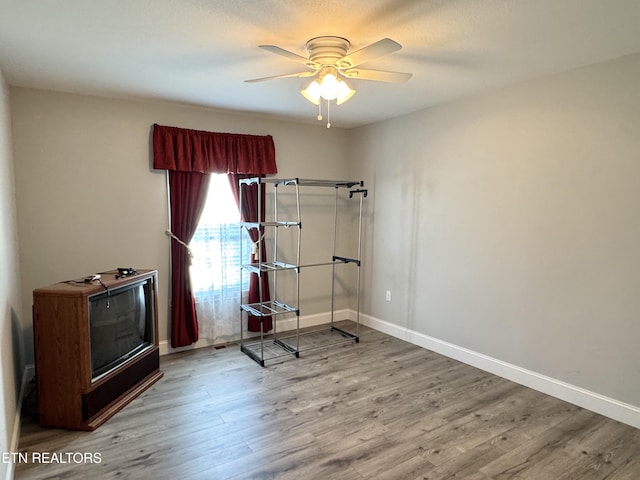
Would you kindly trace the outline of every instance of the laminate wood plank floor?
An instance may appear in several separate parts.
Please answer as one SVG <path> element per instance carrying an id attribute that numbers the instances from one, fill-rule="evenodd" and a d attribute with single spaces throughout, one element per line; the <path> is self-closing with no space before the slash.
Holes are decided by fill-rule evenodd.
<path id="1" fill-rule="evenodd" d="M 68 456 L 68 463 L 16 463 L 16 479 L 300 479 L 304 480 L 353 479 L 432 480 L 447 479 L 640 480 L 640 430 L 633 428 L 363 326 L 359 343 L 330 347 L 272 361 L 263 369 L 240 351 L 238 346 L 201 349 L 162 357 L 160 365 L 166 376 L 93 433 L 38 428 L 35 418 L 23 415 L 19 450 L 30 460 L 34 453 L 47 452 Z M 70 453 L 100 454 L 100 463 L 75 462 Z"/>

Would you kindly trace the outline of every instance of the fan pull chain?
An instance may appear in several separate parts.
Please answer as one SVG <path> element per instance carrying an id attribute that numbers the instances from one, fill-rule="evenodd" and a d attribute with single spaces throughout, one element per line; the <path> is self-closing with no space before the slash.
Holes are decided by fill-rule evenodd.
<path id="1" fill-rule="evenodd" d="M 331 128 L 330 117 L 330 100 L 327 100 L 327 128 Z M 320 121 L 323 119 L 321 107 L 321 99 L 318 105 L 318 113 L 317 120 Z"/>

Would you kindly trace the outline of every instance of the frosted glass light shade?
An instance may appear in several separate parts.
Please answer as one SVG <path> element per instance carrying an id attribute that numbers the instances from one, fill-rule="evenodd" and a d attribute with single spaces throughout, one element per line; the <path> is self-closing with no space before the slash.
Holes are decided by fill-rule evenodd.
<path id="1" fill-rule="evenodd" d="M 301 93 L 304 97 L 312 103 L 318 105 L 321 98 L 327 100 L 336 100 L 338 105 L 345 102 L 355 94 L 355 90 L 351 89 L 346 82 L 338 78 L 332 73 L 327 73 L 321 77 L 320 83 L 318 80 L 313 80 Z"/>
<path id="2" fill-rule="evenodd" d="M 320 85 L 317 80 L 313 80 L 305 89 L 301 91 L 301 94 L 308 100 L 312 103 L 316 105 L 320 103 L 321 94 L 320 93 Z"/>
<path id="3" fill-rule="evenodd" d="M 334 74 L 328 73 L 322 77 L 320 85 L 320 93 L 321 97 L 327 100 L 333 100 L 337 98 L 340 86 L 339 84 L 340 82 Z"/>
<path id="4" fill-rule="evenodd" d="M 337 96 L 337 105 L 340 105 L 345 102 L 353 96 L 357 92 L 350 88 L 345 81 L 339 81 L 339 90 Z"/>

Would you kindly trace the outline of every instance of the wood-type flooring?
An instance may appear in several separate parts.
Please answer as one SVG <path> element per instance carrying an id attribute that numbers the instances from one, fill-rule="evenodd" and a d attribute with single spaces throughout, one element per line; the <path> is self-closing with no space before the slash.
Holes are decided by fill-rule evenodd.
<path id="1" fill-rule="evenodd" d="M 23 414 L 19 452 L 27 461 L 16 461 L 16 479 L 244 479 L 349 480 L 370 479 L 417 480 L 462 479 L 473 480 L 508 479 L 553 480 L 640 480 L 640 430 L 633 428 L 363 326 L 359 343 L 330 347 L 272 361 L 264 369 L 238 350 L 238 346 L 201 349 L 162 357 L 160 365 L 166 376 L 93 433 L 39 428 L 34 418 Z"/>

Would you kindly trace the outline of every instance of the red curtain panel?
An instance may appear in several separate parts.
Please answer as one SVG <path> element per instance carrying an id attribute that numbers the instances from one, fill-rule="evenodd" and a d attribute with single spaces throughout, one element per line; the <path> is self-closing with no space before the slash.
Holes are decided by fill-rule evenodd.
<path id="1" fill-rule="evenodd" d="M 242 194 L 242 205 L 240 205 L 239 180 L 243 178 L 249 178 L 253 175 L 243 174 L 229 174 L 228 176 L 232 191 L 241 213 L 241 220 L 247 222 L 265 222 L 265 210 L 263 207 L 259 220 L 257 207 L 258 201 L 258 186 L 260 186 L 260 199 L 261 205 L 265 205 L 266 196 L 264 184 L 253 184 L 244 186 Z M 257 274 L 253 273 L 250 276 L 250 282 L 248 296 L 248 303 L 266 302 L 270 301 L 270 293 L 268 273 L 262 271 L 262 297 L 260 293 L 260 282 Z M 248 320 L 248 330 L 254 332 L 260 332 L 260 325 L 265 333 L 272 329 L 272 320 L 270 316 L 260 317 L 249 315 Z M 263 237 L 264 229 L 256 229 L 252 228 L 247 231 L 254 244 L 259 244 L 261 258 L 266 261 L 266 244 Z M 251 263 L 258 263 L 258 255 L 252 253 Z"/>

